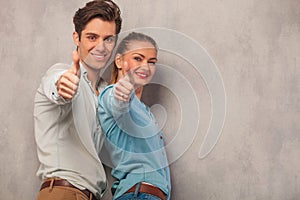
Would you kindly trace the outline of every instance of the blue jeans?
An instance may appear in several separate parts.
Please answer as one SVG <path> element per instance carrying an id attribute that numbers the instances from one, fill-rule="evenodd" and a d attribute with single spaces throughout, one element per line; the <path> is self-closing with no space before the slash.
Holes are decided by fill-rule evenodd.
<path id="1" fill-rule="evenodd" d="M 124 194 L 115 200 L 162 200 L 158 197 L 150 194 L 144 193 L 140 193 L 140 192 L 136 194 L 133 191 L 132 193 L 128 193 Z"/>

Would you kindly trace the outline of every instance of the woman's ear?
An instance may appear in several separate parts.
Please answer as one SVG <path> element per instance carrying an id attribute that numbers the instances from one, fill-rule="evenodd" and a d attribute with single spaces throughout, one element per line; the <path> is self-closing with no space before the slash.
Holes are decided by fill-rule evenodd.
<path id="1" fill-rule="evenodd" d="M 115 59 L 115 63 L 118 69 L 121 70 L 122 68 L 122 55 L 120 54 L 116 54 Z"/>
<path id="2" fill-rule="evenodd" d="M 78 48 L 80 40 L 79 38 L 79 34 L 77 32 L 73 32 L 73 39 L 74 43 Z"/>

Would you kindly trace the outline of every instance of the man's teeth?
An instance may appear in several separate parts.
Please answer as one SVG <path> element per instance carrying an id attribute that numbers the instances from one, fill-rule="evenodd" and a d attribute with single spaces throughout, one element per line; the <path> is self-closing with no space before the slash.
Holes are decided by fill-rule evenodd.
<path id="1" fill-rule="evenodd" d="M 95 55 L 96 58 L 100 59 L 104 58 L 104 55 Z"/>
<path id="2" fill-rule="evenodd" d="M 97 59 L 103 59 L 106 55 L 105 54 L 101 54 L 100 56 L 100 54 L 96 54 L 92 53 L 93 56 Z"/>

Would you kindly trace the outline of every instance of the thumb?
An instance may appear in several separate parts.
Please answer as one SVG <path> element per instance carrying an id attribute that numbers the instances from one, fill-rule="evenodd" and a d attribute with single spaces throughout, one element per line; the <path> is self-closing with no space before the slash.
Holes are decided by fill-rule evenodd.
<path id="1" fill-rule="evenodd" d="M 126 74 L 130 73 L 130 69 L 127 62 L 128 61 L 124 61 L 123 70 L 124 68 L 124 75 L 128 75 Z"/>
<path id="2" fill-rule="evenodd" d="M 124 70 L 124 76 L 129 78 L 130 83 L 133 85 L 135 85 L 135 82 L 131 71 L 129 66 L 127 62 L 125 60 L 123 68 Z"/>
<path id="3" fill-rule="evenodd" d="M 75 49 L 72 53 L 73 65 L 73 71 L 75 75 L 79 76 L 80 74 L 80 65 L 79 63 L 80 59 L 77 51 Z"/>

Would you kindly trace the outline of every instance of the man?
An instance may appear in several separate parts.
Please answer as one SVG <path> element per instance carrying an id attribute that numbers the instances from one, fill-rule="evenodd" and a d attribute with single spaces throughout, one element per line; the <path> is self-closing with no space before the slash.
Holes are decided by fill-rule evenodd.
<path id="1" fill-rule="evenodd" d="M 101 128 L 97 119 L 97 101 L 99 93 L 106 85 L 100 77 L 100 71 L 106 64 L 110 57 L 116 42 L 116 35 L 120 32 L 122 20 L 120 16 L 120 11 L 117 5 L 110 0 L 95 0 L 88 3 L 76 12 L 73 21 L 75 28 L 73 35 L 74 42 L 77 47 L 77 51 L 73 52 L 73 65 L 57 64 L 51 67 L 43 78 L 35 96 L 34 109 L 35 137 L 37 145 L 37 151 L 40 164 L 37 175 L 43 179 L 42 185 L 37 200 L 83 199 L 85 200 L 92 199 L 100 199 L 106 189 L 107 185 L 105 173 L 101 161 L 99 160 L 98 153 L 101 146 L 101 140 L 99 132 Z"/>

